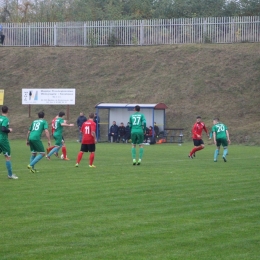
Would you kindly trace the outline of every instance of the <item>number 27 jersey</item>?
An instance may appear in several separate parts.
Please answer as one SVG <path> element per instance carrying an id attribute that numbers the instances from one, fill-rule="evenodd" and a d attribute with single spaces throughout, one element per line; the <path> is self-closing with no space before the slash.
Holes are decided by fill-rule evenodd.
<path id="1" fill-rule="evenodd" d="M 96 132 L 96 123 L 92 120 L 86 120 L 88 121 L 84 122 L 81 128 L 82 136 L 82 144 L 95 144 L 95 139 L 92 134 L 92 132 Z"/>
<path id="2" fill-rule="evenodd" d="M 146 120 L 144 114 L 137 112 L 130 116 L 129 121 L 131 129 L 131 133 L 143 133 L 146 126 Z"/>

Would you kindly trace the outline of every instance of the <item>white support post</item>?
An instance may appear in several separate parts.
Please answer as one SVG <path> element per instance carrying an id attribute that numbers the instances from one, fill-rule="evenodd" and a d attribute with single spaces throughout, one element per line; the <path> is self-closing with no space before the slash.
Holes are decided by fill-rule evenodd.
<path id="1" fill-rule="evenodd" d="M 54 46 L 57 46 L 57 27 L 55 22 L 54 27 Z"/>
<path id="2" fill-rule="evenodd" d="M 29 40 L 28 38 L 28 47 L 32 47 L 30 45 L 31 31 L 30 28 L 31 30 L 31 27 L 29 23 L 28 32 L 29 30 L 28 36 Z"/>
<path id="3" fill-rule="evenodd" d="M 144 21 L 142 19 L 140 27 L 140 45 L 142 46 L 144 43 L 144 26 L 143 25 Z"/>
<path id="4" fill-rule="evenodd" d="M 86 45 L 86 23 L 84 22 L 83 34 L 84 40 L 83 38 L 84 44 L 84 48 Z"/>

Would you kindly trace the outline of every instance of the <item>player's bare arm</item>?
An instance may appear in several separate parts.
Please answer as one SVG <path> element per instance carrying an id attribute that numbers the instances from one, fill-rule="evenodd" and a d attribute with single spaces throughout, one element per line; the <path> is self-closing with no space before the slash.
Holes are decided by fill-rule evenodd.
<path id="1" fill-rule="evenodd" d="M 30 131 L 28 131 L 26 141 L 26 145 L 29 145 L 29 139 Z"/>
<path id="2" fill-rule="evenodd" d="M 231 141 L 229 137 L 229 133 L 227 129 L 226 131 L 226 134 L 228 143 L 231 144 Z"/>
<path id="3" fill-rule="evenodd" d="M 51 145 L 50 135 L 48 129 L 45 129 L 45 133 L 48 140 L 48 146 L 52 146 Z"/>
<path id="4" fill-rule="evenodd" d="M 96 135 L 95 131 L 92 131 L 91 133 L 95 140 L 95 145 L 97 142 Z"/>
<path id="5" fill-rule="evenodd" d="M 71 124 L 65 123 L 65 120 L 64 123 L 61 123 L 61 126 L 69 126 L 70 127 L 75 125 L 73 124 Z"/>
<path id="6" fill-rule="evenodd" d="M 218 143 L 216 141 L 216 134 L 217 133 L 213 132 L 213 138 L 214 144 Z"/>

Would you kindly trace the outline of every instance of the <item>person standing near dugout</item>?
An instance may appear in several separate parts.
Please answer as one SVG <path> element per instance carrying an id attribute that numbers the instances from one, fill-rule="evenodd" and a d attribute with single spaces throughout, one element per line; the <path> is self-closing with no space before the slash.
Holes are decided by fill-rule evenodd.
<path id="1" fill-rule="evenodd" d="M 144 115 L 145 114 L 140 113 L 140 106 L 138 105 L 136 105 L 134 109 L 135 113 L 130 116 L 129 120 L 129 124 L 131 131 L 132 148 L 131 152 L 132 152 L 133 165 L 140 165 L 143 155 L 144 150 L 143 145 L 144 135 L 146 128 L 146 119 Z M 136 147 L 137 143 L 139 146 L 139 159 L 140 160 L 136 161 Z"/>
<path id="2" fill-rule="evenodd" d="M 199 116 L 197 116 L 196 122 L 193 126 L 192 131 L 192 137 L 194 145 L 194 147 L 190 152 L 188 156 L 190 159 L 194 159 L 192 158 L 195 157 L 195 152 L 199 151 L 200 150 L 204 149 L 204 143 L 202 139 L 202 131 L 204 130 L 209 138 L 209 134 L 207 129 L 205 123 L 201 121 L 201 117 Z"/>
<path id="3" fill-rule="evenodd" d="M 80 112 L 80 114 L 77 120 L 77 124 L 79 132 L 79 137 L 78 142 L 80 142 L 81 144 L 82 139 L 82 135 L 81 128 L 83 124 L 83 123 L 87 121 L 87 118 L 85 117 L 83 112 Z"/>
<path id="4" fill-rule="evenodd" d="M 83 156 L 84 152 L 90 152 L 89 161 L 89 167 L 91 168 L 95 168 L 97 167 L 93 164 L 95 155 L 95 146 L 97 142 L 96 131 L 96 124 L 94 121 L 94 113 L 90 113 L 89 115 L 89 119 L 85 122 L 83 124 L 81 128 L 82 136 L 82 140 L 80 152 L 78 153 L 76 162 L 75 167 L 78 167 L 81 160 Z"/>

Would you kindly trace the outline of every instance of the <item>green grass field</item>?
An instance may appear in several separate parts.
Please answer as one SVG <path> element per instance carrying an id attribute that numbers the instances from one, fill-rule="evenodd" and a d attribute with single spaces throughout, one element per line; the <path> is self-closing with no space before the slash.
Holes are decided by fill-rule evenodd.
<path id="1" fill-rule="evenodd" d="M 260 193 L 259 189 L 260 171 L 259 147 L 231 145 L 229 149 L 228 162 L 224 163 L 220 155 L 217 163 L 213 162 L 214 145 L 208 145 L 192 160 L 187 157 L 192 144 L 187 142 L 181 146 L 174 144 L 168 144 L 145 146 L 144 158 L 141 166 L 132 166 L 131 161 L 131 144 L 97 144 L 95 163 L 96 169 L 88 167 L 88 154 L 85 154 L 79 168 L 74 167 L 79 145 L 74 141 L 67 141 L 68 155 L 71 161 L 62 161 L 53 156 L 49 162 L 44 158 L 35 167 L 41 172 L 34 174 L 30 173 L 26 167 L 29 161 L 30 153 L 25 141 L 11 140 L 13 171 L 20 179 L 8 180 L 3 155 L 1 160 L 0 181 L 1 202 L 0 207 L 0 260 L 21 259 L 61 259 L 178 259 L 185 260 L 242 259 L 260 259 Z"/>

